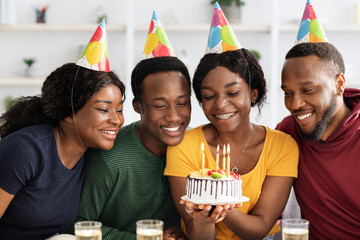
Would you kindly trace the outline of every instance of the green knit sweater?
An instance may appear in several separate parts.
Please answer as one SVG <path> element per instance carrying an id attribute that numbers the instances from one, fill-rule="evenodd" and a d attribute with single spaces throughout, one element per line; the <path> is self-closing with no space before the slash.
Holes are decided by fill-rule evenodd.
<path id="1" fill-rule="evenodd" d="M 103 240 L 116 239 L 136 239 L 136 221 L 143 219 L 160 219 L 164 221 L 164 229 L 174 225 L 179 226 L 180 219 L 172 200 L 168 180 L 163 174 L 166 162 L 164 157 L 157 157 L 144 148 L 137 136 L 135 130 L 135 122 L 120 129 L 112 149 L 107 151 L 96 149 L 90 149 L 86 152 L 85 177 L 77 221 L 90 220 L 97 220 L 103 223 Z"/>

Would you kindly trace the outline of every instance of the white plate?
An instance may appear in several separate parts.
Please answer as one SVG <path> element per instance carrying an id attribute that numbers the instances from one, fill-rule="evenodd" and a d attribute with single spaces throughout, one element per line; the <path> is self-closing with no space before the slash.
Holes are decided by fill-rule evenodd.
<path id="1" fill-rule="evenodd" d="M 214 203 L 200 202 L 196 202 L 192 201 L 185 195 L 181 197 L 182 200 L 192 202 L 195 204 L 200 204 L 209 205 L 207 204 L 216 205 L 232 204 L 236 204 L 249 201 L 249 198 L 245 196 L 242 196 L 242 197 L 241 201 L 227 202 L 218 202 Z"/>

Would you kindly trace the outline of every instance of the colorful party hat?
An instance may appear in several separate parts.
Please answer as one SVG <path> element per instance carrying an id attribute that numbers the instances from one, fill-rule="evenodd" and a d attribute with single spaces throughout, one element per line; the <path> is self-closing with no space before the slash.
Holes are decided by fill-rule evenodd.
<path id="1" fill-rule="evenodd" d="M 236 50 L 241 48 L 241 45 L 238 40 L 236 36 L 228 22 L 222 10 L 217 2 L 216 2 L 214 7 L 214 11 L 211 24 L 205 53 L 219 53 L 231 50 Z"/>
<path id="2" fill-rule="evenodd" d="M 326 42 L 328 41 L 324 31 L 317 17 L 316 16 L 313 6 L 310 0 L 307 0 L 307 1 L 303 15 L 295 44 L 307 42 Z"/>
<path id="3" fill-rule="evenodd" d="M 106 33 L 105 22 L 105 18 L 103 18 L 95 32 L 80 57 L 76 63 L 78 65 L 90 69 L 100 71 L 109 72 L 110 70 L 108 52 L 107 38 Z"/>
<path id="4" fill-rule="evenodd" d="M 148 33 L 144 49 L 144 52 L 146 56 L 146 58 L 158 57 L 169 56 L 176 56 L 174 51 L 168 38 L 163 27 L 162 26 L 158 17 L 155 11 L 153 11 L 153 13 Z"/>

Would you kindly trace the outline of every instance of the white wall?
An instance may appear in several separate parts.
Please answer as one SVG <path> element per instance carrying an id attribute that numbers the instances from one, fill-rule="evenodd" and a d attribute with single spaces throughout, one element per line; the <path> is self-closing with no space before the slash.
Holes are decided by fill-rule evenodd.
<path id="1" fill-rule="evenodd" d="M 66 25 L 89 24 L 94 23 L 98 14 L 107 13 L 107 26 L 127 24 L 130 17 L 134 17 L 133 22 L 135 26 L 143 26 L 143 30 L 148 28 L 153 10 L 156 11 L 179 58 L 186 63 L 192 76 L 197 64 L 204 53 L 208 32 L 204 31 L 195 32 L 191 31 L 167 31 L 166 27 L 175 24 L 210 24 L 214 7 L 209 4 L 210 0 L 151 0 L 97 0 L 41 0 L 0 0 L 0 2 L 11 1 L 16 10 L 13 14 L 17 24 L 21 25 L 34 23 L 35 19 L 34 7 L 49 4 L 47 15 L 47 25 Z M 44 77 L 57 67 L 67 62 L 75 62 L 92 35 L 93 31 L 53 31 L 41 31 L 33 32 L 0 30 L 0 78 L 19 76 L 23 74 L 25 66 L 22 62 L 23 57 L 33 57 L 37 59 L 34 69 L 34 76 Z M 327 32 L 327 29 L 340 24 L 343 26 L 354 23 L 354 6 L 356 1 L 350 0 L 337 1 L 333 0 L 313 0 L 315 11 L 325 30 L 329 39 L 343 54 L 347 68 L 347 76 L 350 86 L 359 86 L 360 72 L 357 59 L 360 53 L 360 48 L 357 43 L 360 39 L 360 31 L 353 32 L 336 30 Z M 243 47 L 250 49 L 257 49 L 262 55 L 260 63 L 268 80 L 272 75 L 271 36 L 269 32 L 263 32 L 235 31 Z M 126 64 L 129 63 L 125 32 L 108 31 L 109 58 L 111 67 L 120 77 L 125 82 L 129 82 Z M 242 12 L 242 25 L 271 25 L 272 17 L 270 10 L 275 0 L 247 0 Z M 273 127 L 288 113 L 283 105 L 282 92 L 278 91 L 277 97 L 267 96 L 274 102 L 268 102 L 264 107 L 259 117 L 255 108 L 251 115 L 253 121 Z M 306 0 L 279 1 L 278 19 L 280 24 L 292 24 L 299 25 L 305 5 Z M 278 69 L 275 70 L 279 75 L 285 54 L 293 45 L 297 32 L 297 28 L 287 31 L 281 31 L 279 37 Z M 0 86 L 0 105 L 5 96 L 33 95 L 39 93 L 41 87 L 10 87 Z M 144 57 L 143 52 L 147 31 L 135 31 L 134 40 L 134 60 L 132 66 Z M 191 127 L 207 122 L 193 95 L 193 110 Z M 131 96 L 126 101 L 125 114 L 127 124 L 139 117 L 131 110 Z M 280 80 L 268 81 L 269 88 L 273 83 L 276 88 L 280 84 Z M 133 13 L 128 11 L 127 5 L 130 1 L 134 9 Z M 271 116 L 275 105 L 277 112 L 276 116 Z M 0 112 L 5 111 L 1 105 Z"/>

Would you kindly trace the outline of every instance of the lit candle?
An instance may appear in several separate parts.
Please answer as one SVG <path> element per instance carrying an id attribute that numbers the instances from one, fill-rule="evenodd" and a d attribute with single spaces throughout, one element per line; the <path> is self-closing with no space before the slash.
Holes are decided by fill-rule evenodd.
<path id="1" fill-rule="evenodd" d="M 222 164 L 222 168 L 225 172 L 226 167 L 225 166 L 226 152 L 226 148 L 227 147 L 223 146 L 223 159 Z"/>
<path id="2" fill-rule="evenodd" d="M 201 168 L 201 174 L 203 178 L 204 176 L 204 165 L 205 159 L 204 148 L 204 144 L 202 141 L 201 148 L 202 155 Z"/>
<path id="3" fill-rule="evenodd" d="M 227 176 L 229 179 L 230 173 L 230 146 L 228 143 L 227 148 Z"/>
<path id="4" fill-rule="evenodd" d="M 219 145 L 217 145 L 216 161 L 216 170 L 220 169 L 219 168 Z"/>

